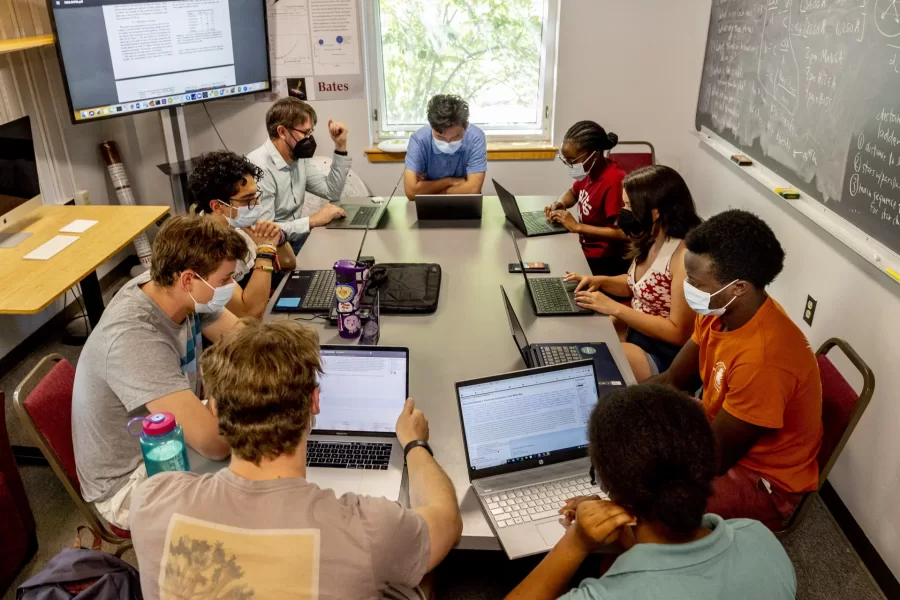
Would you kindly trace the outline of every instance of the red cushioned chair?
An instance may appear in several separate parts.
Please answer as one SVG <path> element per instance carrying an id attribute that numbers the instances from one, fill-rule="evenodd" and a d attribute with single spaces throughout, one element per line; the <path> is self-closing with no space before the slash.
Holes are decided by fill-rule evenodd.
<path id="1" fill-rule="evenodd" d="M 614 149 L 608 153 L 608 158 L 614 160 L 620 168 L 628 174 L 642 167 L 656 165 L 655 150 L 654 146 L 650 142 L 640 141 L 620 141 Z M 632 151 L 623 151 L 622 146 L 644 146 L 644 152 Z"/>
<path id="2" fill-rule="evenodd" d="M 0 391 L 0 541 L 0 593 L 9 586 L 21 567 L 30 560 L 37 548 L 37 542 L 34 518 L 25 491 L 9 442 L 6 424 L 5 405 L 5 395 Z"/>
<path id="3" fill-rule="evenodd" d="M 819 469 L 818 489 L 822 488 L 831 470 L 869 403 L 874 392 L 875 378 L 873 372 L 847 342 L 837 338 L 831 338 L 822 345 L 816 355 L 822 383 L 823 409 L 822 413 L 823 425 L 823 439 L 817 458 Z M 838 347 L 863 377 L 863 386 L 859 395 L 846 380 L 827 355 L 834 347 Z M 811 506 L 814 496 L 818 495 L 818 490 L 807 493 L 784 528 L 776 533 L 786 535 L 795 529 Z"/>
<path id="4" fill-rule="evenodd" d="M 91 505 L 83 500 L 80 493 L 80 484 L 77 475 L 71 427 L 72 403 L 75 370 L 65 358 L 58 354 L 51 354 L 42 359 L 26 376 L 14 392 L 14 400 L 16 411 L 24 427 L 29 431 L 37 445 L 95 535 L 107 542 L 118 546 L 116 554 L 120 555 L 131 547 L 130 532 L 106 523 Z"/>

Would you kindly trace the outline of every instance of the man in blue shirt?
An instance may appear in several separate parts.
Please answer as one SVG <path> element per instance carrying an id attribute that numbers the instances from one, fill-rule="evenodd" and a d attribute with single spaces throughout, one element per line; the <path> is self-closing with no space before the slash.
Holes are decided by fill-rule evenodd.
<path id="1" fill-rule="evenodd" d="M 486 136 L 478 126 L 469 124 L 469 106 L 460 96 L 440 94 L 431 98 L 427 110 L 428 125 L 422 127 L 410 137 L 406 156 L 404 178 L 405 193 L 410 200 L 414 200 L 416 195 L 443 194 L 481 194 L 487 166 Z"/>

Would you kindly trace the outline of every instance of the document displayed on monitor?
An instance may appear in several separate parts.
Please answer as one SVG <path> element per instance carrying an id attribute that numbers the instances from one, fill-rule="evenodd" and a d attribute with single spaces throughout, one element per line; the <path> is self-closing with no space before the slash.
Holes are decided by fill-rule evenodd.
<path id="1" fill-rule="evenodd" d="M 592 366 L 587 365 L 535 374 L 523 372 L 522 376 L 458 387 L 461 412 L 471 469 L 481 469 L 499 466 L 527 457 L 587 446 L 586 429 L 590 414 L 599 399 Z"/>
<path id="2" fill-rule="evenodd" d="M 176 0 L 166 2 L 109 4 L 102 7 L 114 74 L 119 94 L 119 101 L 124 102 L 200 88 L 189 82 L 192 78 L 205 79 L 204 71 L 217 70 L 214 81 L 226 85 L 235 85 L 234 60 L 229 5 L 229 0 Z M 179 90 L 171 87 L 172 79 L 167 75 L 174 73 L 191 73 Z M 168 90 L 159 94 L 160 80 L 169 82 Z"/>
<path id="3" fill-rule="evenodd" d="M 408 357 L 405 351 L 366 349 L 327 350 L 323 348 L 321 353 L 323 373 L 319 381 L 320 412 L 316 418 L 315 430 L 322 431 L 373 432 L 395 433 L 396 423 L 407 397 L 407 381 Z"/>

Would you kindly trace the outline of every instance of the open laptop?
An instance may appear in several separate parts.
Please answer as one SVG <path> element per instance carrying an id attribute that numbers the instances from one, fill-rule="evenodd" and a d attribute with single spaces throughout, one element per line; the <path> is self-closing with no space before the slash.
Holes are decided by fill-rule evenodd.
<path id="1" fill-rule="evenodd" d="M 530 368 L 587 360 L 594 360 L 598 387 L 602 392 L 626 386 L 626 384 L 607 345 L 603 343 L 551 343 L 529 344 L 527 337 L 504 288 L 500 286 L 513 339 L 526 366 Z"/>
<path id="2" fill-rule="evenodd" d="M 456 389 L 470 481 L 487 518 L 507 554 L 512 559 L 549 551 L 565 533 L 558 511 L 570 497 L 603 493 L 598 486 L 590 483 L 587 431 L 589 416 L 599 398 L 593 361 L 579 361 L 456 383 Z"/>
<path id="3" fill-rule="evenodd" d="M 563 278 L 551 277 L 529 278 L 519 249 L 515 232 L 510 230 L 518 260 L 532 303 L 536 315 L 545 316 L 592 315 L 594 311 L 579 307 L 575 304 L 574 292 L 578 282 L 565 282 Z"/>
<path id="4" fill-rule="evenodd" d="M 404 465 L 403 452 L 396 437 L 395 424 L 408 396 L 409 350 L 401 347 L 367 347 L 334 345 L 323 345 L 320 350 L 323 372 L 319 379 L 320 409 L 307 442 L 307 479 L 323 488 L 333 489 L 338 497 L 347 492 L 399 499 Z"/>
<path id="5" fill-rule="evenodd" d="M 533 211 L 521 212 L 516 198 L 496 181 L 492 179 L 494 186 L 496 190 L 503 210 L 508 220 L 522 233 L 528 237 L 556 234 L 568 233 L 567 229 L 561 224 L 553 222 L 548 222 L 543 211 Z"/>
<path id="6" fill-rule="evenodd" d="M 290 273 L 272 309 L 273 312 L 319 313 L 329 313 L 335 302 L 335 291 L 336 277 L 333 268 L 325 270 L 296 270 Z M 369 228 L 366 227 L 361 241 L 356 260 L 359 262 L 365 242 Z"/>
<path id="7" fill-rule="evenodd" d="M 346 217 L 339 219 L 335 219 L 326 225 L 326 229 L 362 229 L 377 228 L 380 222 L 386 213 L 392 197 L 385 201 L 378 204 L 370 202 L 362 203 L 369 198 L 350 198 L 351 202 L 347 203 L 342 202 L 338 205 L 346 212 Z M 357 200 L 354 204 L 353 200 Z"/>
<path id="8" fill-rule="evenodd" d="M 422 221 L 435 220 L 480 220 L 482 216 L 483 195 L 479 194 L 463 194 L 459 195 L 443 194 L 435 195 L 415 195 L 415 202 L 417 219 Z"/>

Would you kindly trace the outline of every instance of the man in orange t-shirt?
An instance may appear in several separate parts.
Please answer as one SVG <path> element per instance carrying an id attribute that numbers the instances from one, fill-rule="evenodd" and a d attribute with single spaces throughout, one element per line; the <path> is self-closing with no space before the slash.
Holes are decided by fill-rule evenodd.
<path id="1" fill-rule="evenodd" d="M 649 381 L 695 392 L 698 372 L 703 386 L 702 402 L 715 432 L 719 450 L 719 468 L 708 510 L 725 518 L 755 518 L 775 527 L 790 517 L 805 492 L 818 488 L 818 466 L 816 458 L 822 439 L 822 390 L 816 359 L 804 335 L 765 290 L 783 268 L 784 252 L 770 228 L 754 214 L 732 209 L 712 218 L 694 229 L 685 240 L 685 295 L 689 305 L 698 313 L 692 338 L 685 345 L 666 372 Z"/>

